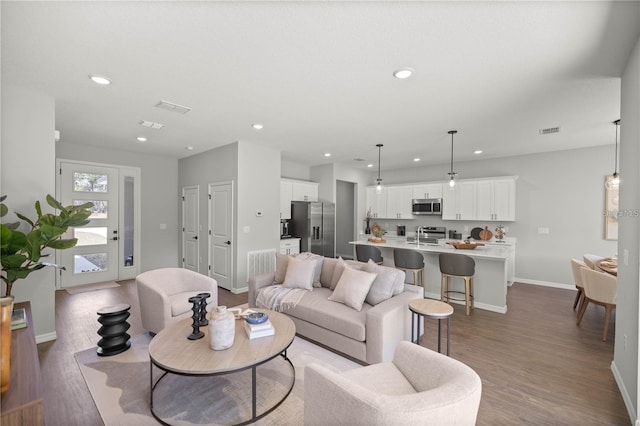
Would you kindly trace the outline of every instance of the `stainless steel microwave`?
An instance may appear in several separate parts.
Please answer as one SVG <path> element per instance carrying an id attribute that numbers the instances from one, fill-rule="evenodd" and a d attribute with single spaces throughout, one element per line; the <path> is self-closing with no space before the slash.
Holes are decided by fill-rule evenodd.
<path id="1" fill-rule="evenodd" d="M 442 199 L 439 198 L 435 199 L 412 199 L 412 215 L 442 215 Z"/>

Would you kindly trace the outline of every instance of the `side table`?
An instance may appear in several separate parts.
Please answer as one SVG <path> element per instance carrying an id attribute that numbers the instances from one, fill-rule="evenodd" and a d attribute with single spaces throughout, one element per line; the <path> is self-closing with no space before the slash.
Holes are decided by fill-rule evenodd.
<path id="1" fill-rule="evenodd" d="M 130 305 L 126 304 L 120 304 L 112 306 L 105 307 L 96 312 L 99 316 L 98 320 L 103 326 L 98 330 L 98 334 L 102 337 L 98 343 L 97 355 L 101 356 L 110 356 L 118 354 L 129 349 L 131 344 L 129 340 L 130 335 L 125 332 L 131 327 L 127 320 L 130 315 Z"/>
<path id="2" fill-rule="evenodd" d="M 446 318 L 447 322 L 447 350 L 446 354 L 449 355 L 450 351 L 450 319 L 454 312 L 454 310 L 452 306 L 444 302 L 430 299 L 419 299 L 413 300 L 409 303 L 409 308 L 412 313 L 412 342 L 417 344 L 419 340 L 419 328 L 416 328 L 415 320 L 426 317 L 438 319 L 438 352 L 441 353 L 441 321 Z"/>

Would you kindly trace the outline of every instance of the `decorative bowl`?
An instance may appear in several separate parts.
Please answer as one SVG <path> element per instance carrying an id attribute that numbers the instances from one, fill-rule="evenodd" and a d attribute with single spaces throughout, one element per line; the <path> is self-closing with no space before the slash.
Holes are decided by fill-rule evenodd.
<path id="1" fill-rule="evenodd" d="M 267 321 L 268 317 L 265 313 L 259 312 L 255 312 L 248 314 L 245 319 L 249 324 L 259 324 L 264 322 Z"/>

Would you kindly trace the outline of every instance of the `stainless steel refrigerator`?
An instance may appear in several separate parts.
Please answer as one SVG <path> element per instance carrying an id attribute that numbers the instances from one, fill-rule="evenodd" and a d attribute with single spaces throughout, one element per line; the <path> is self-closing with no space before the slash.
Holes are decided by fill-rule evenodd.
<path id="1" fill-rule="evenodd" d="M 291 236 L 301 238 L 300 249 L 301 252 L 309 252 L 332 258 L 335 257 L 335 207 L 334 203 L 315 202 L 305 202 L 293 201 L 291 207 L 291 219 L 289 223 Z"/>

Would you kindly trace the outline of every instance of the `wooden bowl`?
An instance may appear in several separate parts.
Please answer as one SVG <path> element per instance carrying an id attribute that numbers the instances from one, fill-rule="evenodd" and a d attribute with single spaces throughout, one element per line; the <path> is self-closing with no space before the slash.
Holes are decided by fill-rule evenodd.
<path id="1" fill-rule="evenodd" d="M 454 248 L 459 249 L 466 249 L 471 250 L 483 244 L 472 243 L 456 242 L 451 242 L 447 244 L 451 244 Z"/>

